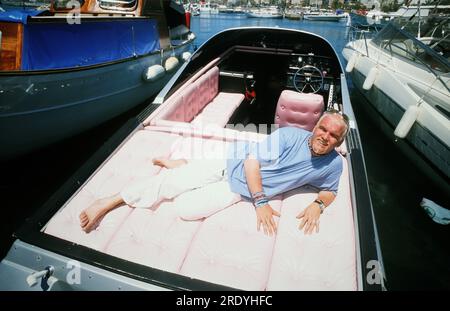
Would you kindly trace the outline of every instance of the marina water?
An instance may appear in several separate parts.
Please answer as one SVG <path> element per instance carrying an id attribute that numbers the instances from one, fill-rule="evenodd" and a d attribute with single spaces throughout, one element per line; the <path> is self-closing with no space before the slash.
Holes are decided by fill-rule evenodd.
<path id="1" fill-rule="evenodd" d="M 398 150 L 394 142 L 387 138 L 375 124 L 366 111 L 367 103 L 360 92 L 351 87 L 351 99 L 362 139 L 371 194 L 383 257 L 388 289 L 398 290 L 419 289 L 450 289 L 450 226 L 444 226 L 433 222 L 422 209 L 419 204 L 424 196 L 443 206 L 450 207 L 450 194 L 441 193 L 413 164 L 405 155 Z M 0 163 L 1 176 L 0 189 L 3 199 L 4 214 L 0 234 L 0 255 L 4 257 L 12 241 L 11 234 L 23 220 L 41 206 L 69 177 L 129 119 L 137 115 L 151 100 L 121 116 L 88 132 L 33 153 L 5 163 Z M 197 36 L 196 43 L 198 47 L 214 34 L 228 28 L 247 26 L 266 26 L 298 29 L 318 34 L 326 38 L 334 47 L 343 62 L 345 62 L 341 52 L 346 43 L 349 29 L 344 21 L 338 22 L 304 21 L 281 19 L 262 19 L 248 18 L 242 14 L 212 14 L 192 17 L 191 28 Z"/>

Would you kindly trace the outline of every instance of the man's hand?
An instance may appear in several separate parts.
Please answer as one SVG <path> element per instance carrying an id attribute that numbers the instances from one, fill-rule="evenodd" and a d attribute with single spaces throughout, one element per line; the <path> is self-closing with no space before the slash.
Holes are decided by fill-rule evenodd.
<path id="1" fill-rule="evenodd" d="M 305 234 L 309 234 L 313 233 L 315 227 L 317 234 L 319 231 L 319 220 L 321 212 L 320 208 L 317 203 L 311 203 L 306 209 L 299 213 L 297 217 L 295 218 L 299 219 L 303 218 L 300 223 L 299 228 L 301 231 L 304 227 L 304 232 Z"/>
<path id="2" fill-rule="evenodd" d="M 257 230 L 260 231 L 261 224 L 263 226 L 264 234 L 271 236 L 276 233 L 277 227 L 276 229 L 276 224 L 272 216 L 273 215 L 278 216 L 279 218 L 280 214 L 277 211 L 273 210 L 271 206 L 269 204 L 259 207 L 256 208 L 257 220 Z"/>

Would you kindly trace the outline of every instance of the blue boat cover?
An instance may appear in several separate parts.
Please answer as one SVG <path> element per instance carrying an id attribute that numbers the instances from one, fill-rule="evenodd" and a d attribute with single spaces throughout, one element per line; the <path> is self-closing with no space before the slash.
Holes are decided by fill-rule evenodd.
<path id="1" fill-rule="evenodd" d="M 11 9 L 13 8 L 2 7 L 6 11 L 0 11 L 0 21 L 9 22 L 19 22 L 26 25 L 28 16 L 35 16 L 45 11 L 43 10 L 38 10 L 30 8 L 17 8 Z"/>
<path id="2" fill-rule="evenodd" d="M 149 19 L 140 19 L 138 20 L 92 21 L 83 21 L 79 24 L 69 24 L 64 22 L 54 23 L 37 23 L 27 24 L 24 28 L 24 34 L 22 62 L 22 70 L 35 70 L 56 69 L 78 67 L 104 63 L 146 54 L 160 49 L 157 21 Z"/>

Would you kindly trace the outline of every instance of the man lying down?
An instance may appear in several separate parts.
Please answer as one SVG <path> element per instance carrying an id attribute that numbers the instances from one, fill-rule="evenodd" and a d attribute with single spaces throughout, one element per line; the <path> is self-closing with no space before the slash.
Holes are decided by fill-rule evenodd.
<path id="1" fill-rule="evenodd" d="M 119 194 L 97 200 L 79 215 L 81 228 L 88 233 L 93 230 L 104 215 L 124 203 L 137 208 L 150 208 L 164 200 L 172 199 L 184 193 L 192 197 L 195 203 L 195 197 L 211 189 L 216 192 L 207 205 L 198 204 L 181 212 L 180 217 L 186 220 L 194 220 L 209 216 L 244 199 L 251 200 L 256 210 L 258 232 L 262 226 L 264 233 L 271 236 L 276 233 L 277 228 L 273 216 L 281 216 L 269 204 L 269 198 L 305 185 L 314 186 L 320 190 L 315 200 L 296 217 L 300 220 L 299 229 L 308 234 L 319 231 L 319 218 L 326 207 L 332 203 L 336 196 L 342 169 L 342 160 L 335 150 L 343 141 L 349 129 L 348 118 L 336 111 L 326 111 L 319 120 L 312 133 L 296 127 L 281 127 L 259 143 L 242 142 L 231 145 L 226 159 L 209 159 L 195 160 L 155 158 L 153 164 L 166 168 L 157 175 L 138 180 L 125 187 Z"/>

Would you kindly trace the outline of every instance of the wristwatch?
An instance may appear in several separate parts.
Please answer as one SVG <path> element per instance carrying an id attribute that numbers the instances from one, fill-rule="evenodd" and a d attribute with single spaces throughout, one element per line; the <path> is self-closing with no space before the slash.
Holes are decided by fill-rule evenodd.
<path id="1" fill-rule="evenodd" d="M 319 199 L 316 199 L 314 202 L 318 204 L 320 209 L 320 213 L 322 214 L 326 206 L 325 205 L 323 201 Z"/>

